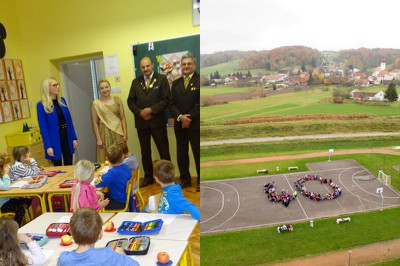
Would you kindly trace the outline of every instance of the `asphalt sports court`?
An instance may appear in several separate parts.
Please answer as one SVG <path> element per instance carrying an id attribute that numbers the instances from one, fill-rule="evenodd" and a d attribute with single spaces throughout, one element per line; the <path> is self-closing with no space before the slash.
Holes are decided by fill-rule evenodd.
<path id="1" fill-rule="evenodd" d="M 216 233 L 282 224 L 286 224 L 326 217 L 340 216 L 352 213 L 368 211 L 382 208 L 382 196 L 376 193 L 378 188 L 383 188 L 383 208 L 400 206 L 400 193 L 391 187 L 386 185 L 353 159 L 335 161 L 312 163 L 306 165 L 310 171 L 272 175 L 267 175 L 201 182 L 201 234 Z M 342 195 L 334 200 L 312 201 L 299 193 L 296 199 L 290 202 L 289 206 L 285 207 L 281 202 L 273 203 L 269 200 L 263 190 L 264 183 L 275 181 L 275 189 L 279 195 L 282 189 L 288 190 L 291 195 L 295 189 L 294 182 L 299 178 L 309 175 L 315 174 L 327 179 L 332 179 L 335 184 L 342 188 Z M 314 179 L 304 183 L 308 191 L 323 195 L 334 191 L 328 184 L 322 184 Z"/>

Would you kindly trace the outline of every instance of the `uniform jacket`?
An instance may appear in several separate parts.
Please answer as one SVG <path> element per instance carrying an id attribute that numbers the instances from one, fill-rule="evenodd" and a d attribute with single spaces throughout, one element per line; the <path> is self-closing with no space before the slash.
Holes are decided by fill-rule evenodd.
<path id="1" fill-rule="evenodd" d="M 170 111 L 172 115 L 175 119 L 175 127 L 180 128 L 182 127 L 182 123 L 176 120 L 180 114 L 190 114 L 190 117 L 192 120 L 190 124 L 190 129 L 200 129 L 200 77 L 198 73 L 194 72 L 192 78 L 191 78 L 187 88 L 185 90 L 184 83 L 184 77 L 179 78 L 172 83 L 172 87 L 170 95 L 170 101 L 169 105 Z"/>
<path id="2" fill-rule="evenodd" d="M 151 128 L 164 127 L 166 126 L 166 120 L 164 114 L 164 110 L 168 105 L 170 88 L 166 76 L 160 74 L 154 73 L 152 78 L 150 84 L 149 88 L 146 88 L 145 80 L 143 75 L 133 80 L 131 86 L 130 91 L 127 102 L 130 109 L 133 113 L 135 118 L 135 127 L 141 129 L 149 127 Z M 151 107 L 153 113 L 152 114 L 153 118 L 147 121 L 140 117 L 140 110 L 148 107 Z"/>

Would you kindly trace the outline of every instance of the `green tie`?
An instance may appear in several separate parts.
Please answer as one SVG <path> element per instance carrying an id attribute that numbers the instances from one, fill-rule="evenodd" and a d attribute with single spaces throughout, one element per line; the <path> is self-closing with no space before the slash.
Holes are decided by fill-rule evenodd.
<path id="1" fill-rule="evenodd" d="M 188 85 L 190 80 L 190 76 L 186 76 L 188 77 L 185 77 L 185 82 L 184 83 L 185 89 L 186 89 Z"/>
<path id="2" fill-rule="evenodd" d="M 146 84 L 147 89 L 148 88 L 150 84 L 150 80 L 151 82 L 150 78 L 148 78 Z"/>

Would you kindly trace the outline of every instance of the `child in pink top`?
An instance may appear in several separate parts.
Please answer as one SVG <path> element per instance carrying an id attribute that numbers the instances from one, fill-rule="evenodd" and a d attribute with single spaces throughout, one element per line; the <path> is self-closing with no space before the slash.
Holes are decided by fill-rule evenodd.
<path id="1" fill-rule="evenodd" d="M 104 195 L 100 191 L 96 191 L 96 189 L 91 183 L 94 177 L 94 171 L 95 167 L 93 163 L 87 160 L 81 160 L 76 164 L 75 169 L 75 178 L 76 180 L 73 186 L 71 193 L 71 204 L 70 211 L 72 212 L 76 211 L 81 208 L 86 207 L 90 207 L 98 211 L 103 208 L 109 203 L 109 199 L 104 199 Z"/>

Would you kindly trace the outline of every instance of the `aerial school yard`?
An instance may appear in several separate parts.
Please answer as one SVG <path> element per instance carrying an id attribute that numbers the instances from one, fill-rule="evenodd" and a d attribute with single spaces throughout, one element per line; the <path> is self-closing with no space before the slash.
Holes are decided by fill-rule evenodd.
<path id="1" fill-rule="evenodd" d="M 366 148 L 372 152 L 366 154 L 334 155 L 328 164 L 326 156 L 313 158 L 202 167 L 202 180 L 210 180 L 210 182 L 202 182 L 201 207 L 202 216 L 201 229 L 202 265 L 232 265 L 238 261 L 244 264 L 274 263 L 339 250 L 345 250 L 370 243 L 400 238 L 400 231 L 393 219 L 397 221 L 400 214 L 399 203 L 399 176 L 397 168 L 400 161 L 398 155 L 393 154 L 389 155 L 375 154 L 373 150 L 381 147 L 398 146 L 399 136 L 351 139 L 347 138 L 328 140 L 289 141 L 274 143 L 240 144 L 202 147 L 201 156 L 202 163 L 221 160 L 255 158 L 277 155 L 296 154 L 327 150 L 332 147 L 337 151 L 341 149 Z M 263 184 L 274 180 L 278 191 L 285 189 L 293 191 L 293 181 L 308 174 L 317 174 L 326 178 L 330 178 L 342 188 L 343 194 L 335 200 L 313 201 L 299 194 L 286 209 L 282 204 L 269 202 L 263 190 Z M 286 125 L 298 123 L 277 122 L 267 123 L 272 125 L 252 124 L 230 126 L 226 121 L 253 111 L 251 106 L 260 109 L 260 99 L 233 103 L 237 106 L 247 106 L 245 110 L 233 112 L 223 114 L 221 110 L 202 108 L 202 117 L 205 128 L 209 127 L 210 131 L 202 131 L 202 140 L 211 140 L 214 134 L 206 135 L 217 128 L 222 132 L 227 132 L 224 137 L 233 139 L 238 135 L 255 136 L 258 129 L 268 126 L 284 130 L 273 132 L 278 135 L 289 135 L 294 129 L 285 131 Z M 376 116 L 370 124 L 370 128 L 380 128 L 378 120 L 383 121 L 392 113 L 391 119 L 398 119 L 398 108 L 391 106 L 370 107 L 368 111 Z M 280 102 L 271 98 L 266 106 L 276 103 L 294 108 L 292 115 L 301 109 L 318 110 L 336 112 L 336 107 L 324 108 L 323 99 L 308 103 L 310 107 Z M 335 121 L 307 121 L 303 121 L 303 127 L 311 126 L 317 134 L 322 132 Z M 357 121 L 349 119 L 342 121 L 336 121 L 339 127 L 346 128 L 357 131 L 364 123 L 362 118 Z M 375 178 L 380 168 L 392 174 L 392 186 L 387 186 Z M 309 190 L 326 194 L 329 188 L 316 181 L 309 181 L 306 185 Z M 276 230 L 277 226 L 289 223 L 294 226 L 294 231 L 277 234 Z M 336 218 L 351 216 L 351 222 L 336 225 Z M 384 202 L 382 212 L 382 197 L 375 192 L 377 187 L 383 187 Z M 358 106 L 349 103 L 343 108 L 355 112 Z M 256 174 L 256 169 L 269 169 L 269 175 Z M 297 165 L 299 170 L 288 171 L 287 167 Z M 310 227 L 309 222 L 312 218 L 315 227 Z M 286 95 L 286 99 L 294 99 L 293 95 Z M 209 110 L 212 114 L 208 121 L 207 117 Z M 311 91 L 308 98 L 314 98 Z M 275 170 L 279 164 L 280 170 Z"/>

